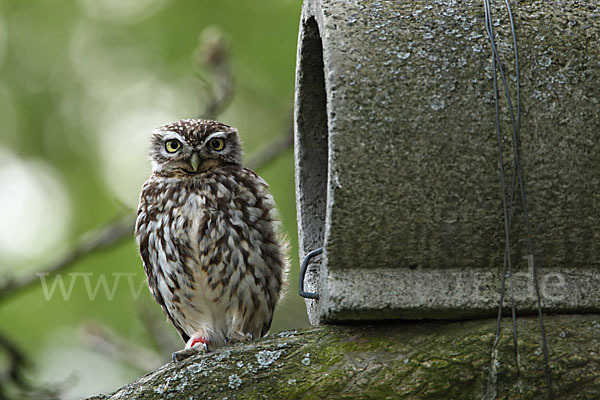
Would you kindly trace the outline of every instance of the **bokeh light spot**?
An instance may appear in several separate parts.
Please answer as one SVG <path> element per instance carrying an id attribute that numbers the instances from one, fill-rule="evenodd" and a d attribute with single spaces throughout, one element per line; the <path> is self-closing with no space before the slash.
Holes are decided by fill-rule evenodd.
<path id="1" fill-rule="evenodd" d="M 80 0 L 79 3 L 82 7 L 83 11 L 91 18 L 107 21 L 123 22 L 126 23 L 138 22 L 151 16 L 160 10 L 166 2 L 165 0 L 138 0 L 134 1 L 112 0 Z"/>
<path id="2" fill-rule="evenodd" d="M 119 93 L 115 98 L 111 106 L 104 115 L 103 122 L 99 126 L 97 135 L 103 168 L 103 177 L 108 187 L 121 202 L 132 208 L 137 208 L 140 190 L 144 181 L 150 174 L 151 169 L 148 153 L 151 131 L 160 126 L 194 114 L 188 112 L 193 101 L 160 81 L 151 79 L 133 86 Z"/>
<path id="3" fill-rule="evenodd" d="M 50 164 L 37 160 L 23 160 L 14 156 L 5 149 L 0 148 L 0 182 L 4 182 L 0 187 L 0 219 L 2 226 L 0 230 L 0 260 L 4 265 L 8 262 L 13 265 L 42 255 L 59 244 L 66 235 L 70 219 L 70 202 L 59 174 L 54 169 Z"/>

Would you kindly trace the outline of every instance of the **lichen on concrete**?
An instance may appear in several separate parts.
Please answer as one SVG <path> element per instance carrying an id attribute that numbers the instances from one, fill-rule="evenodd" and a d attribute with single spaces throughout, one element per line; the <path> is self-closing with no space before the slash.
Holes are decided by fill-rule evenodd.
<path id="1" fill-rule="evenodd" d="M 310 290 L 320 292 L 320 301 L 307 300 L 311 322 L 336 322 L 366 318 L 454 318 L 494 316 L 505 243 L 496 133 L 491 49 L 485 28 L 484 8 L 482 1 L 306 0 L 304 9 L 298 53 L 296 115 L 297 200 L 301 256 L 317 247 L 326 247 L 320 268 L 310 268 L 306 279 Z M 521 105 L 520 146 L 537 264 L 540 268 L 541 286 L 561 275 L 563 285 L 542 290 L 543 302 L 556 312 L 600 311 L 600 278 L 596 271 L 600 262 L 600 195 L 600 90 L 600 8 L 595 2 L 531 0 L 513 4 L 520 59 Z M 515 105 L 516 101 L 516 76 L 510 23 L 504 2 L 492 2 L 492 22 L 497 46 Z M 518 200 L 511 226 L 513 266 L 515 274 L 529 274 L 528 251 L 521 206 Z M 511 181 L 514 160 L 509 113 L 501 87 L 501 130 L 507 182 Z M 536 303 L 525 286 L 526 299 L 518 299 L 521 311 L 536 312 Z M 320 67 L 323 78 L 314 80 Z"/>

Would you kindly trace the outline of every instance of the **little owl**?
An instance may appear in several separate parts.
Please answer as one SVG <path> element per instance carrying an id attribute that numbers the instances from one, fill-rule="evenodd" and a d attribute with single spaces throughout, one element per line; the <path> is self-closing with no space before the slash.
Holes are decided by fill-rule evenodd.
<path id="1" fill-rule="evenodd" d="M 242 153 L 240 140 L 236 129 L 216 121 L 187 119 L 163 126 L 152 133 L 150 151 L 152 174 L 142 187 L 135 233 L 151 292 L 186 344 L 185 349 L 174 354 L 175 360 L 185 357 L 194 351 L 223 346 L 227 343 L 262 337 L 269 331 L 275 306 L 282 294 L 288 266 L 287 243 L 278 233 L 279 225 L 273 199 L 264 180 L 254 172 L 242 166 Z"/>

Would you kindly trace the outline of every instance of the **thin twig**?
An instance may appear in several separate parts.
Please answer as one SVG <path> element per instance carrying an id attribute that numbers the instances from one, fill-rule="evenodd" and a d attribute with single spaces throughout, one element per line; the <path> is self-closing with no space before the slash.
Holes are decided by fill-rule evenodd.
<path id="1" fill-rule="evenodd" d="M 266 146 L 262 148 L 252 155 L 245 164 L 246 167 L 250 169 L 257 170 L 264 166 L 289 149 L 293 147 L 294 139 L 293 128 L 290 128 L 287 134 L 279 137 L 273 140 Z"/>
<path id="2" fill-rule="evenodd" d="M 146 372 L 154 370 L 163 364 L 162 359 L 157 353 L 121 336 L 117 333 L 99 323 L 91 322 L 84 325 L 82 333 L 89 346 L 93 349 L 97 350 L 136 368 Z"/>
<path id="3" fill-rule="evenodd" d="M 53 385 L 46 387 L 38 387 L 25 378 L 25 368 L 31 364 L 29 360 L 21 349 L 14 342 L 0 331 L 0 347 L 7 356 L 8 364 L 7 370 L 0 375 L 0 400 L 19 399 L 27 398 L 33 400 L 39 399 L 50 400 L 59 399 L 58 393 L 62 390 L 57 386 Z"/>
<path id="4" fill-rule="evenodd" d="M 154 348 L 156 348 L 163 358 L 167 358 L 171 356 L 172 352 L 181 348 L 181 339 L 170 326 L 168 326 L 165 318 L 158 317 L 158 312 L 157 308 L 150 308 L 147 302 L 144 302 L 138 311 L 137 314 L 141 322 L 153 341 Z M 163 315 L 161 310 L 159 315 Z"/>
<path id="5" fill-rule="evenodd" d="M 209 97 L 208 101 L 203 110 L 200 114 L 200 118 L 209 119 L 215 119 L 227 108 L 233 98 L 234 90 L 234 80 L 233 71 L 230 61 L 230 46 L 223 32 L 215 27 L 208 27 L 200 35 L 198 48 L 196 50 L 197 62 L 201 69 L 209 73 L 212 79 L 205 79 L 207 88 L 206 93 Z M 209 80 L 212 84 L 208 83 Z"/>
<path id="6" fill-rule="evenodd" d="M 41 269 L 42 273 L 54 274 L 70 267 L 85 256 L 97 251 L 107 249 L 119 243 L 125 237 L 130 238 L 133 234 L 133 230 L 135 215 L 130 214 L 115 221 L 112 221 L 103 226 L 83 235 L 80 239 L 79 242 L 68 254 L 49 265 Z M 39 282 L 37 274 L 28 274 L 21 277 L 11 277 L 5 280 L 0 286 L 0 301 L 5 300 L 12 295 L 29 287 Z"/>
<path id="7" fill-rule="evenodd" d="M 13 342 L 0 331 L 0 347 L 3 348 L 9 359 L 9 365 L 7 369 L 6 374 L 0 375 L 0 388 L 2 384 L 9 381 L 14 383 L 19 387 L 23 389 L 29 389 L 29 385 L 23 380 L 22 371 L 23 367 L 27 365 L 28 361 L 23 352 L 19 349 L 17 345 Z M 0 398 L 3 396 L 0 392 Z"/>

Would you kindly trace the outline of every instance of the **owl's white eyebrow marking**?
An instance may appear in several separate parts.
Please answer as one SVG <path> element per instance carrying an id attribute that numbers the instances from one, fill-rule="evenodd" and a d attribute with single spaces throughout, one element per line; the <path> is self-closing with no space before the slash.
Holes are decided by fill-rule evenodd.
<path id="1" fill-rule="evenodd" d="M 210 141 L 211 139 L 216 138 L 226 138 L 226 136 L 227 136 L 225 132 L 220 131 L 218 132 L 213 133 L 207 137 L 204 141 L 204 143 L 206 143 Z"/>
<path id="2" fill-rule="evenodd" d="M 180 133 L 172 131 L 167 131 L 161 130 L 163 131 L 158 130 L 160 131 L 155 131 L 159 134 L 161 134 L 162 138 L 167 140 L 170 139 L 177 139 L 183 142 L 185 142 L 183 135 L 180 134 Z"/>

